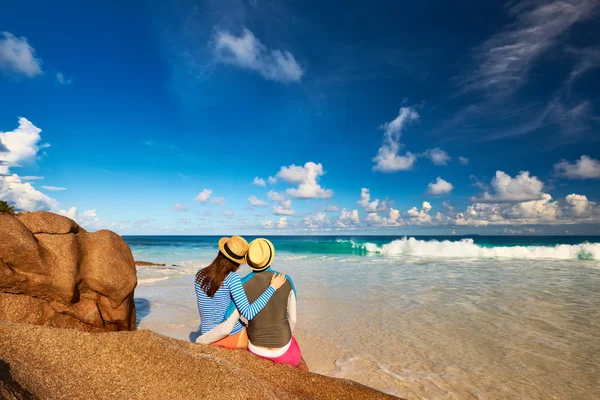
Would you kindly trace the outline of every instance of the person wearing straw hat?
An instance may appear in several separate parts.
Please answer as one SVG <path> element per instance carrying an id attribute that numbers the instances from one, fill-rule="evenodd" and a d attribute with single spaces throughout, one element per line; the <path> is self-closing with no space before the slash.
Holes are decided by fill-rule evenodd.
<path id="1" fill-rule="evenodd" d="M 286 281 L 260 313 L 254 319 L 247 321 L 248 327 L 248 350 L 258 356 L 272 361 L 276 363 L 289 364 L 307 371 L 308 367 L 302 358 L 300 349 L 296 340 L 292 335 L 296 322 L 296 289 L 290 277 L 286 275 Z M 257 299 L 268 285 L 273 276 L 277 276 L 277 272 L 270 268 L 275 256 L 275 250 L 273 245 L 268 239 L 258 238 L 250 243 L 246 257 L 246 262 L 253 272 L 242 279 L 243 286 L 249 299 Z M 223 336 L 239 321 L 240 315 L 231 304 L 225 321 L 199 340 L 213 340 Z"/>
<path id="2" fill-rule="evenodd" d="M 286 279 L 284 274 L 272 274 L 269 285 L 250 303 L 242 286 L 241 278 L 235 273 L 244 262 L 249 246 L 246 240 L 239 236 L 222 237 L 218 243 L 219 252 L 213 262 L 205 268 L 199 270 L 195 279 L 195 287 L 197 302 L 201 321 L 200 334 L 207 333 L 225 320 L 225 316 L 230 303 L 234 303 L 238 311 L 246 320 L 250 321 L 258 315 L 268 303 L 272 297 L 285 283 Z M 246 348 L 248 340 L 245 327 L 238 321 L 228 334 L 219 340 L 211 343 L 216 346 L 233 349 L 240 348 Z"/>

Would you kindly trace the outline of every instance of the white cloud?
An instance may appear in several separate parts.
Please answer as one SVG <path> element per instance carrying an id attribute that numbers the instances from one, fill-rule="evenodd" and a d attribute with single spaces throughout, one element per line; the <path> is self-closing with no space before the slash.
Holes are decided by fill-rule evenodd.
<path id="1" fill-rule="evenodd" d="M 43 186 L 40 188 L 50 191 L 63 191 L 67 189 L 62 187 L 48 186 Z"/>
<path id="2" fill-rule="evenodd" d="M 538 200 L 542 198 L 543 183 L 535 176 L 531 177 L 528 171 L 521 171 L 514 179 L 504 172 L 498 170 L 490 185 L 495 189 L 495 194 L 490 194 L 487 190 L 480 198 L 474 198 L 473 201 L 484 203 L 517 202 L 529 201 L 534 200 Z"/>
<path id="3" fill-rule="evenodd" d="M 439 148 L 433 148 L 435 149 L 430 149 L 423 153 L 423 156 L 430 159 L 434 165 L 439 166 L 447 165 L 451 158 L 448 153 L 443 150 Z"/>
<path id="4" fill-rule="evenodd" d="M 286 215 L 290 216 L 295 214 L 295 210 L 292 209 L 292 202 L 289 198 L 288 200 L 284 200 L 280 201 L 278 205 L 273 207 L 272 210 L 273 214 L 278 215 Z"/>
<path id="5" fill-rule="evenodd" d="M 407 215 L 411 218 L 412 222 L 423 223 L 431 223 L 431 217 L 428 213 L 432 208 L 431 204 L 426 201 L 422 203 L 421 211 L 416 208 L 418 207 L 414 207 L 407 211 Z"/>
<path id="6" fill-rule="evenodd" d="M 258 199 L 257 197 L 253 195 L 248 198 L 248 202 L 253 206 L 260 207 L 264 207 L 268 206 L 268 203 L 266 201 Z"/>
<path id="7" fill-rule="evenodd" d="M 379 199 L 375 199 L 372 201 L 370 201 L 370 191 L 366 188 L 362 188 L 360 198 L 357 203 L 368 213 L 386 211 L 390 208 L 387 201 L 380 201 Z"/>
<path id="8" fill-rule="evenodd" d="M 554 165 L 554 169 L 557 174 L 571 179 L 596 179 L 600 178 L 600 161 L 592 158 L 586 155 L 582 155 L 578 160 L 572 163 L 564 160 Z"/>
<path id="9" fill-rule="evenodd" d="M 329 206 L 325 208 L 325 212 L 339 212 L 340 210 L 338 206 L 336 205 L 329 205 Z"/>
<path id="10" fill-rule="evenodd" d="M 254 185 L 264 187 L 266 186 L 266 183 L 264 179 L 257 177 L 255 177 L 252 183 Z"/>
<path id="11" fill-rule="evenodd" d="M 360 222 L 359 215 L 357 210 L 353 210 L 351 211 L 344 208 L 341 212 L 341 214 L 335 224 L 339 227 L 348 227 L 352 225 L 358 225 Z"/>
<path id="12" fill-rule="evenodd" d="M 42 74 L 41 59 L 36 58 L 34 49 L 29 45 L 28 40 L 24 37 L 17 37 L 8 32 L 0 32 L 0 68 L 10 72 L 24 75 L 29 77 L 33 77 Z"/>
<path id="13" fill-rule="evenodd" d="M 209 189 L 205 189 L 202 191 L 196 196 L 195 201 L 197 201 L 203 204 L 204 204 L 208 203 L 210 199 L 213 192 L 213 191 Z"/>
<path id="14" fill-rule="evenodd" d="M 9 167 L 18 167 L 23 163 L 30 162 L 34 160 L 41 146 L 38 144 L 41 139 L 40 135 L 41 129 L 38 128 L 25 118 L 21 117 L 19 120 L 19 125 L 17 129 L 7 132 L 0 132 L 0 143 L 4 149 L 0 153 L 0 174 L 8 174 Z"/>
<path id="15" fill-rule="evenodd" d="M 272 201 L 283 201 L 284 199 L 282 195 L 272 190 L 267 193 L 267 195 L 268 199 Z"/>
<path id="16" fill-rule="evenodd" d="M 583 216 L 589 214 L 595 204 L 588 201 L 587 196 L 583 195 L 574 194 L 566 195 L 566 201 L 568 205 L 569 205 L 571 209 L 573 214 L 577 216 Z"/>
<path id="17" fill-rule="evenodd" d="M 223 205 L 226 201 L 227 200 L 223 197 L 218 197 L 214 198 L 211 198 L 210 201 L 212 204 Z"/>
<path id="18" fill-rule="evenodd" d="M 69 210 L 60 209 L 58 213 L 72 219 L 76 222 L 81 226 L 87 229 L 98 229 L 102 227 L 104 223 L 97 215 L 97 213 L 95 209 L 79 212 L 76 207 L 70 207 Z"/>
<path id="19" fill-rule="evenodd" d="M 401 216 L 400 211 L 396 209 L 390 208 L 389 217 L 389 223 L 393 225 L 398 223 Z"/>
<path id="20" fill-rule="evenodd" d="M 279 229 L 283 229 L 287 227 L 288 226 L 287 217 L 282 217 L 278 220 L 277 227 Z"/>
<path id="21" fill-rule="evenodd" d="M 271 176 L 269 176 L 268 179 L 268 183 L 271 185 L 273 185 L 277 183 L 277 179 Z"/>
<path id="22" fill-rule="evenodd" d="M 325 174 L 321 163 L 317 164 L 313 162 L 308 162 L 303 166 L 292 165 L 288 167 L 281 167 L 280 171 L 277 173 L 277 177 L 285 181 L 290 184 L 297 184 L 298 188 L 290 188 L 286 190 L 286 193 L 293 197 L 302 199 L 321 198 L 330 198 L 334 194 L 332 190 L 322 188 L 318 183 L 319 178 Z"/>
<path id="23" fill-rule="evenodd" d="M 414 154 L 407 151 L 404 156 L 399 155 L 399 151 L 402 149 L 403 145 L 400 141 L 402 131 L 409 122 L 419 119 L 418 113 L 412 107 L 401 107 L 399 114 L 393 121 L 384 124 L 382 128 L 384 131 L 383 145 L 379 148 L 378 153 L 373 159 L 375 163 L 372 170 L 387 173 L 396 172 L 402 170 L 411 170 L 417 158 Z"/>
<path id="24" fill-rule="evenodd" d="M 285 83 L 296 82 L 300 82 L 304 72 L 302 68 L 297 62 L 294 57 L 289 51 L 285 51 L 269 49 L 258 40 L 250 30 L 244 29 L 243 34 L 238 37 L 228 32 L 222 31 L 217 32 L 214 45 L 215 56 L 217 61 L 257 72 L 266 79 Z"/>
<path id="25" fill-rule="evenodd" d="M 57 210 L 59 206 L 58 202 L 37 190 L 27 180 L 43 179 L 43 177 L 29 176 L 22 178 L 15 174 L 10 174 L 8 169 L 20 166 L 25 163 L 34 161 L 39 149 L 44 146 L 38 144 L 41 139 L 40 134 L 41 130 L 25 118 L 20 118 L 18 128 L 13 131 L 5 132 L 0 132 L 0 199 L 12 205 L 18 210 L 34 211 L 39 210 Z"/>
<path id="26" fill-rule="evenodd" d="M 534 63 L 540 56 L 559 43 L 556 39 L 571 28 L 575 23 L 595 16 L 594 9 L 599 3 L 595 0 L 559 0 L 547 1 L 525 0 L 508 7 L 509 15 L 515 18 L 515 21 L 493 36 L 475 50 L 475 57 L 478 62 L 478 66 L 475 72 L 464 80 L 464 87 L 468 90 L 486 90 L 496 96 L 511 93 L 524 83 L 527 75 Z"/>
<path id="27" fill-rule="evenodd" d="M 271 220 L 260 221 L 261 226 L 266 229 L 270 229 L 273 228 L 273 221 Z"/>
<path id="28" fill-rule="evenodd" d="M 304 224 L 309 228 L 315 229 L 317 228 L 321 228 L 325 226 L 329 226 L 331 224 L 329 220 L 324 212 L 320 212 L 322 213 L 319 213 L 315 216 L 306 216 L 304 219 Z"/>
<path id="29" fill-rule="evenodd" d="M 222 215 L 227 217 L 229 218 L 233 217 L 235 213 L 234 212 L 230 210 L 227 210 L 222 212 Z"/>
<path id="30" fill-rule="evenodd" d="M 63 73 L 59 72 L 56 74 L 56 78 L 59 83 L 64 85 L 68 85 L 72 84 L 72 80 L 71 78 L 67 78 Z"/>
<path id="31" fill-rule="evenodd" d="M 428 184 L 428 193 L 432 195 L 441 195 L 450 193 L 453 189 L 454 188 L 452 184 L 446 181 L 440 177 L 437 177 L 436 183 L 432 182 Z"/>
<path id="32" fill-rule="evenodd" d="M 458 159 L 461 165 L 468 165 L 469 163 L 469 158 L 461 156 L 459 156 Z"/>
<path id="33" fill-rule="evenodd" d="M 37 210 L 46 210 L 50 211 L 57 210 L 59 206 L 58 202 L 37 190 L 28 182 L 23 182 L 17 174 L 0 176 L 0 199 L 7 202 L 12 205 L 18 210 L 34 211 Z"/>
<path id="34" fill-rule="evenodd" d="M 173 206 L 173 211 L 180 212 L 186 212 L 190 209 L 189 208 L 186 204 L 176 203 Z"/>
<path id="35" fill-rule="evenodd" d="M 45 178 L 42 176 L 20 176 L 20 179 L 23 181 L 43 180 Z"/>

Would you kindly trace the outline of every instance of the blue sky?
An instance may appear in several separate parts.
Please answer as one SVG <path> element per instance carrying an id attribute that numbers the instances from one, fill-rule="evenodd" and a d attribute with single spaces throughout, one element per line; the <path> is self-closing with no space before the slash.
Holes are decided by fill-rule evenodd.
<path id="1" fill-rule="evenodd" d="M 495 2 L 346 2 L 344 8 L 334 1 L 221 1 L 83 2 L 4 4 L 0 16 L 0 175 L 0 197 L 22 210 L 45 209 L 71 216 L 89 229 L 109 228 L 123 234 L 340 233 L 420 234 L 543 234 L 566 233 L 596 234 L 600 233 L 600 44 L 598 38 L 600 0 Z"/>

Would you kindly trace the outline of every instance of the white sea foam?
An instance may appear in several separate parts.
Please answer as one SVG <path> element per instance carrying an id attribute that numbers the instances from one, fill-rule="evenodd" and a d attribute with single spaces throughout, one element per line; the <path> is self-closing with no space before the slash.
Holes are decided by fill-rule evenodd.
<path id="1" fill-rule="evenodd" d="M 414 238 L 404 238 L 379 246 L 373 243 L 365 243 L 364 246 L 367 252 L 388 255 L 395 255 L 416 256 L 436 258 L 496 258 L 519 259 L 546 259 L 569 260 L 600 260 L 600 244 L 585 243 L 577 245 L 560 244 L 553 246 L 506 246 L 484 247 L 476 245 L 472 239 L 464 239 L 457 241 L 418 240 Z"/>
<path id="2" fill-rule="evenodd" d="M 165 277 L 147 278 L 143 279 L 139 279 L 138 282 L 140 284 L 148 284 L 166 280 L 169 279 L 169 276 L 163 276 Z"/>

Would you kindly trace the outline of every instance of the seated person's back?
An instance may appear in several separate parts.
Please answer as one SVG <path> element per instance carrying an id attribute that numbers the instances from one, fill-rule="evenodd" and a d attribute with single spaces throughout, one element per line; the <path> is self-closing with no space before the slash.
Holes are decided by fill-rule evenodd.
<path id="1" fill-rule="evenodd" d="M 281 348 L 290 343 L 292 336 L 292 329 L 289 318 L 290 315 L 289 308 L 295 301 L 295 295 L 289 278 L 280 289 L 272 296 L 270 300 L 260 313 L 255 316 L 252 320 L 248 321 L 248 336 L 252 345 L 267 348 Z M 261 272 L 254 272 L 254 276 L 243 285 L 245 291 L 250 302 L 254 302 L 265 290 L 269 286 L 273 272 L 270 268 Z"/>

